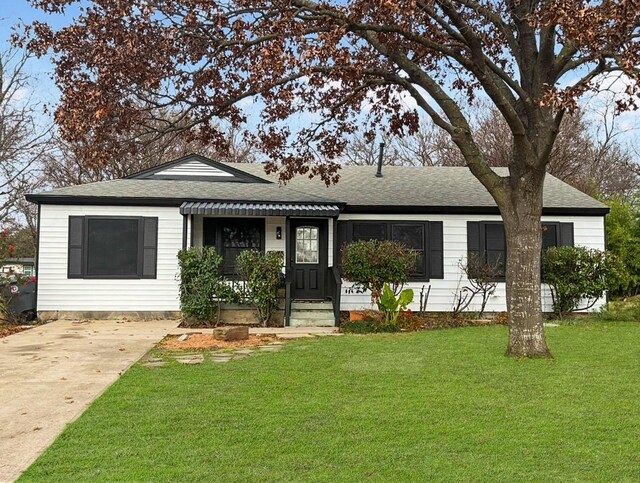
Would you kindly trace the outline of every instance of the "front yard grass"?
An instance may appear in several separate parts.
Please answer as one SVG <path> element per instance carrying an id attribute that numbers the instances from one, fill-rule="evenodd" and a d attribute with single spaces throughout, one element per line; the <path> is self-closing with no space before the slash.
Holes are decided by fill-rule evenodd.
<path id="1" fill-rule="evenodd" d="M 329 337 L 289 342 L 280 352 L 253 355 L 242 360 L 217 365 L 208 359 L 201 365 L 186 366 L 173 362 L 162 367 L 148 368 L 137 363 L 77 420 L 23 475 L 22 481 L 507 481 L 640 481 L 640 324 L 628 322 L 587 322 L 547 329 L 547 337 L 556 360 L 514 360 L 503 357 L 507 328 L 492 326 L 402 334 Z"/>

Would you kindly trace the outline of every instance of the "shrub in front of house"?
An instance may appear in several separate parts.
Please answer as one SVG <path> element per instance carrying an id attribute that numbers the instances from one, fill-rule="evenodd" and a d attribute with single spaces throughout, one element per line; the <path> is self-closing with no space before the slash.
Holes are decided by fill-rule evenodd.
<path id="1" fill-rule="evenodd" d="M 363 316 L 362 320 L 352 321 L 348 321 L 341 326 L 340 330 L 345 333 L 361 334 L 374 333 L 392 333 L 401 331 L 401 326 L 397 324 L 392 324 L 387 322 L 384 312 L 375 310 L 365 310 L 361 312 Z"/>
<path id="2" fill-rule="evenodd" d="M 610 252 L 582 247 L 558 247 L 547 250 L 543 257 L 543 265 L 544 281 L 550 286 L 554 311 L 560 318 L 574 311 L 590 309 L 609 289 L 618 286 L 628 276 L 624 265 L 617 256 Z"/>
<path id="3" fill-rule="evenodd" d="M 343 246 L 341 253 L 341 267 L 342 277 L 346 280 L 352 282 L 357 289 L 370 291 L 372 302 L 378 304 L 381 296 L 384 284 L 389 284 L 394 293 L 398 292 L 403 285 L 407 282 L 416 265 L 417 253 L 398 242 L 390 241 L 369 240 L 367 241 L 359 241 Z"/>
<path id="4" fill-rule="evenodd" d="M 218 325 L 220 303 L 226 300 L 230 288 L 225 279 L 220 273 L 220 269 L 223 259 L 213 247 L 193 247 L 188 249 L 180 251 L 178 255 L 179 266 L 180 296 L 180 308 L 186 323 L 190 325 L 202 324 L 207 325 Z"/>
<path id="5" fill-rule="evenodd" d="M 363 320 L 351 321 L 346 321 L 341 325 L 340 330 L 345 333 L 354 333 L 356 334 L 375 333 L 413 332 L 423 329 L 423 322 L 422 318 L 415 314 L 409 309 L 407 309 L 408 291 L 404 291 L 404 297 L 402 294 L 397 298 L 392 294 L 396 301 L 393 308 L 388 306 L 384 309 L 379 311 L 375 310 L 368 310 L 362 311 Z M 382 299 L 386 299 L 383 294 Z"/>
<path id="6" fill-rule="evenodd" d="M 236 259 L 236 265 L 239 276 L 245 283 L 243 291 L 243 299 L 255 307 L 256 317 L 259 323 L 266 326 L 277 309 L 279 300 L 278 291 L 284 284 L 282 252 L 268 252 L 264 253 L 256 250 L 248 250 L 240 253 Z"/>

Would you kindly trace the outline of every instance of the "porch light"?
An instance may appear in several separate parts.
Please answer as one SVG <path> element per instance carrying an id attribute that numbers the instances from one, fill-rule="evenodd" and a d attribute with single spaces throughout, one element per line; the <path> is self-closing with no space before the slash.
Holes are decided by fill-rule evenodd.
<path id="1" fill-rule="evenodd" d="M 280 240 L 281 238 L 282 240 L 282 228 L 281 226 L 277 226 L 276 229 L 276 239 Z"/>

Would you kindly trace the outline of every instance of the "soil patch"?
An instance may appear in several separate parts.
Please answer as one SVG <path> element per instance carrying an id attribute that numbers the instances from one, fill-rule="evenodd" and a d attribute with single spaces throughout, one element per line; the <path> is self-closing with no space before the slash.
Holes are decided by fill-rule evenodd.
<path id="1" fill-rule="evenodd" d="M 204 334 L 191 334 L 186 340 L 180 341 L 178 336 L 169 336 L 163 340 L 158 344 L 158 348 L 176 351 L 187 350 L 235 349 L 256 347 L 265 345 L 273 342 L 277 339 L 272 336 L 260 336 L 250 335 L 249 339 L 233 341 L 223 341 L 215 339 L 212 335 Z"/>
<path id="2" fill-rule="evenodd" d="M 30 326 L 19 325 L 11 324 L 0 323 L 0 338 L 8 336 L 31 328 Z"/>

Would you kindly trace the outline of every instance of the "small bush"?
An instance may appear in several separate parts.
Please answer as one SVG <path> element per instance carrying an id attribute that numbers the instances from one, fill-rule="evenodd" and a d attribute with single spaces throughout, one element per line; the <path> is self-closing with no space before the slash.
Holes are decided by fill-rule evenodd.
<path id="1" fill-rule="evenodd" d="M 416 315 L 410 310 L 400 312 L 397 318 L 396 324 L 398 328 L 402 331 L 407 332 L 414 332 L 422 329 L 424 324 L 422 318 Z"/>
<path id="2" fill-rule="evenodd" d="M 346 323 L 341 327 L 341 331 L 345 333 L 352 333 L 359 334 L 374 333 L 378 332 L 378 322 L 371 320 L 365 320 L 361 321 L 350 321 Z"/>
<path id="3" fill-rule="evenodd" d="M 243 295 L 247 301 L 255 305 L 258 322 L 266 326 L 270 320 L 274 311 L 278 308 L 278 289 L 283 286 L 284 280 L 282 271 L 283 265 L 283 257 L 281 252 L 269 252 L 265 253 L 255 250 L 250 250 L 241 252 L 236 259 L 236 264 L 239 276 L 246 282 L 245 291 Z"/>
<path id="4" fill-rule="evenodd" d="M 377 304 L 380 298 L 384 284 L 386 283 L 392 286 L 394 292 L 404 285 L 415 268 L 417 253 L 407 248 L 401 242 L 370 240 L 368 241 L 359 241 L 343 246 L 341 253 L 341 268 L 343 278 L 354 283 L 356 288 L 370 291 L 373 302 Z"/>
<path id="5" fill-rule="evenodd" d="M 606 291 L 618 285 L 626 276 L 626 271 L 624 266 L 616 256 L 610 252 L 582 247 L 558 247 L 547 250 L 543 257 L 543 268 L 545 276 L 545 281 L 551 288 L 554 312 L 561 317 L 578 310 L 585 310 L 592 307 L 598 299 L 602 297 Z"/>
<path id="6" fill-rule="evenodd" d="M 364 313 L 364 320 L 360 321 L 346 321 L 341 326 L 341 331 L 347 333 L 356 333 L 360 334 L 367 333 L 385 333 L 408 332 L 420 330 L 422 327 L 422 320 L 409 310 L 405 310 L 399 311 L 395 318 L 395 322 L 390 322 L 383 311 L 367 310 Z"/>
<path id="7" fill-rule="evenodd" d="M 218 323 L 219 303 L 224 300 L 231 290 L 224 279 L 219 273 L 219 268 L 223 260 L 214 247 L 194 247 L 179 252 L 178 256 L 180 271 L 179 275 L 180 285 L 180 305 L 183 316 L 188 324 L 200 324 L 209 325 Z"/>
<path id="8" fill-rule="evenodd" d="M 640 301 L 636 296 L 632 299 L 628 300 L 611 301 L 598 313 L 594 316 L 599 320 L 609 322 L 640 321 Z"/>

